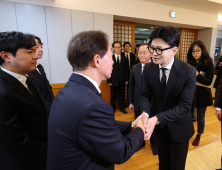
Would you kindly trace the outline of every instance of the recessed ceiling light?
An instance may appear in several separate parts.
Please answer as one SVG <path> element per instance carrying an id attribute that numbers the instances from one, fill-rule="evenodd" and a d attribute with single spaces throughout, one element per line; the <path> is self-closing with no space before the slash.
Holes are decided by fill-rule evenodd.
<path id="1" fill-rule="evenodd" d="M 152 26 L 151 28 L 153 28 Z"/>

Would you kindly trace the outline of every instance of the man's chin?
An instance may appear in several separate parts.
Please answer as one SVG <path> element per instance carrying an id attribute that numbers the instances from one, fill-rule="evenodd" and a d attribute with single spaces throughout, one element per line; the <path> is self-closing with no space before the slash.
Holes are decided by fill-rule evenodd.
<path id="1" fill-rule="evenodd" d="M 155 61 L 154 59 L 153 62 L 155 64 L 160 64 L 159 60 Z"/>

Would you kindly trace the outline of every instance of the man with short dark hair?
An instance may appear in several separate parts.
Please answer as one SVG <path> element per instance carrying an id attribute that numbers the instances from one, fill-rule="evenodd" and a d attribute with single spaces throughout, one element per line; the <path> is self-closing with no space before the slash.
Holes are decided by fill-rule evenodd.
<path id="1" fill-rule="evenodd" d="M 139 147 L 142 143 L 144 139 L 144 129 L 142 121 L 146 124 L 147 117 L 143 114 L 131 124 L 131 122 L 125 122 L 115 121 L 113 108 L 101 97 L 99 86 L 102 80 L 110 78 L 113 64 L 111 47 L 108 42 L 107 35 L 100 31 L 86 31 L 75 35 L 71 40 L 68 49 L 68 59 L 74 71 L 71 76 L 65 87 L 59 91 L 52 105 L 49 118 L 48 143 L 49 143 L 47 164 L 48 170 L 59 170 L 63 169 L 70 170 L 76 169 L 89 170 L 114 170 L 114 164 L 119 164 L 128 160 Z M 131 131 L 132 124 L 135 129 Z"/>
<path id="2" fill-rule="evenodd" d="M 143 73 L 143 82 L 140 103 L 140 110 L 148 113 L 150 117 L 146 128 L 147 132 L 145 137 L 149 138 L 153 131 L 156 125 L 155 131 L 156 133 L 159 161 L 159 170 L 184 170 L 188 150 L 189 140 L 194 135 L 194 129 L 191 114 L 191 107 L 194 96 L 196 83 L 196 69 L 190 65 L 174 57 L 178 49 L 180 38 L 180 33 L 174 28 L 170 26 L 160 26 L 153 30 L 150 36 L 151 45 L 148 49 L 152 55 L 153 62 L 146 64 Z"/>
<path id="3" fill-rule="evenodd" d="M 135 54 L 134 54 L 130 52 L 131 48 L 131 44 L 128 42 L 124 42 L 123 46 L 124 52 L 121 53 L 126 57 L 126 58 L 129 65 L 128 76 L 130 80 L 130 74 L 132 67 L 132 66 L 136 64 L 136 60 L 134 59 L 136 59 Z M 127 94 L 128 104 L 129 102 L 129 84 L 127 84 Z"/>
<path id="4" fill-rule="evenodd" d="M 108 85 L 110 85 L 111 93 L 111 105 L 113 108 L 115 113 L 116 107 L 116 103 L 117 95 L 118 93 L 119 99 L 119 105 L 120 111 L 126 114 L 127 112 L 125 109 L 125 85 L 127 85 L 128 84 L 129 68 L 128 62 L 126 58 L 122 53 L 121 55 L 121 43 L 119 42 L 114 42 L 112 45 L 114 52 L 113 56 L 112 56 L 114 64 L 113 65 L 113 70 L 110 78 L 108 79 L 107 80 Z"/>
<path id="5" fill-rule="evenodd" d="M 1 32 L 0 37 L 0 104 L 1 102 L 0 111 L 0 169 L 9 170 L 42 170 L 46 169 L 47 143 L 47 119 L 48 117 L 41 99 L 37 90 L 31 80 L 28 78 L 27 73 L 35 70 L 38 58 L 35 53 L 35 48 L 36 44 L 33 36 L 28 34 L 24 34 L 20 32 Z"/>
<path id="6" fill-rule="evenodd" d="M 52 91 L 52 87 L 51 87 L 46 75 L 46 74 L 43 67 L 40 63 L 38 63 L 36 68 L 37 69 L 32 72 L 28 73 L 29 78 L 30 78 L 36 87 L 42 99 L 46 109 L 48 115 L 49 115 L 51 106 L 54 99 L 54 96 Z M 43 53 L 43 49 L 42 47 L 43 43 L 42 43 L 40 38 L 36 36 L 35 35 L 36 49 L 36 54 L 39 60 L 40 58 L 41 60 Z"/>

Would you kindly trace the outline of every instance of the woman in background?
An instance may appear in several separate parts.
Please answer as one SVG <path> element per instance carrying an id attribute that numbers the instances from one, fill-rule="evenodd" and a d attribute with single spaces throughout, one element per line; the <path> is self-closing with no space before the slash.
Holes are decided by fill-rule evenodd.
<path id="1" fill-rule="evenodd" d="M 214 74 L 214 68 L 212 59 L 209 55 L 208 51 L 207 51 L 205 46 L 202 41 L 198 40 L 192 43 L 189 49 L 187 56 L 187 63 L 188 63 L 193 66 L 196 67 L 196 76 L 197 82 L 198 82 L 204 85 L 209 86 L 212 82 Z M 194 113 L 195 107 L 197 111 L 197 124 L 198 124 L 196 137 L 192 144 L 192 145 L 197 146 L 199 145 L 201 135 L 204 133 L 205 121 L 205 114 L 207 107 L 207 106 L 211 106 L 213 103 L 211 91 L 209 88 L 201 86 L 196 86 L 196 91 L 193 103 L 192 112 L 193 115 Z"/>

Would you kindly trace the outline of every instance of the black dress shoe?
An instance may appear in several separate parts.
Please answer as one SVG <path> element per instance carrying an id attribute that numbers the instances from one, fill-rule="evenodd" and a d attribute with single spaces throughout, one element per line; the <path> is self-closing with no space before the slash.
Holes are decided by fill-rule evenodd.
<path id="1" fill-rule="evenodd" d="M 125 114 L 129 113 L 125 110 L 119 110 Z"/>
<path id="2" fill-rule="evenodd" d="M 157 145 L 153 145 L 152 148 L 153 155 L 157 155 L 158 154 L 158 150 Z"/>

